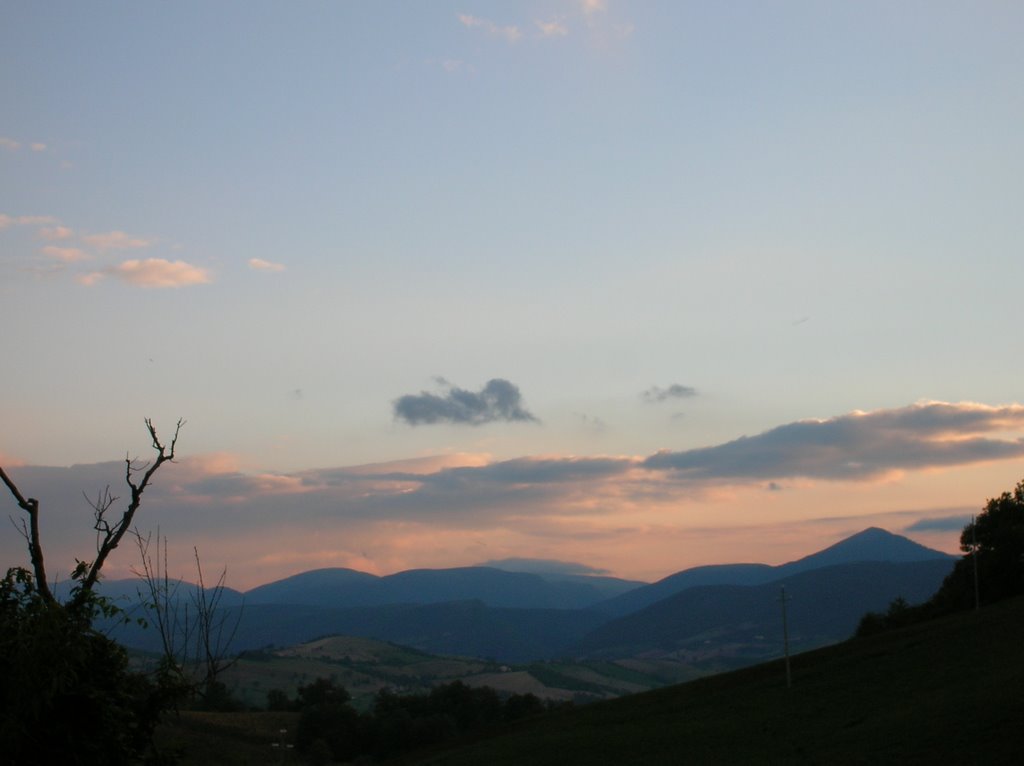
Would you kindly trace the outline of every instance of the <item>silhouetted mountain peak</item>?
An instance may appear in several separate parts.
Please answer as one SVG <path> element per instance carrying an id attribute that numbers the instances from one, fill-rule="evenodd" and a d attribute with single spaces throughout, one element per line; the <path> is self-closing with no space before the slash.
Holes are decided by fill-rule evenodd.
<path id="1" fill-rule="evenodd" d="M 877 527 L 869 527 L 818 552 L 778 567 L 780 573 L 787 574 L 841 564 L 864 562 L 883 562 L 903 563 L 936 559 L 952 559 L 956 557 L 919 544 L 905 537 Z"/>

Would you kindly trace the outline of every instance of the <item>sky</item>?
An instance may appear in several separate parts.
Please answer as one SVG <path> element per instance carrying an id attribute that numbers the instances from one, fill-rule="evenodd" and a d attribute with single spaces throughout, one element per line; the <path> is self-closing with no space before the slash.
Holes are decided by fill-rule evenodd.
<path id="1" fill-rule="evenodd" d="M 791 561 L 875 525 L 951 553 L 969 516 L 1024 477 L 1020 285 L 1023 281 L 1024 73 L 1024 4 L 1000 2 L 690 2 L 602 0 L 142 3 L 0 3 L 0 461 L 25 495 L 40 498 L 43 543 L 56 576 L 95 551 L 91 499 L 106 486 L 124 498 L 125 459 L 152 457 L 144 417 L 168 440 L 183 417 L 175 463 L 162 466 L 135 521 L 141 533 L 167 536 L 172 569 L 189 578 L 194 552 L 240 590 L 307 569 L 340 565 L 378 574 L 518 558 L 571 562 L 583 570 L 648 581 L 703 563 Z M 18 506 L 6 495 L 2 508 L 16 523 L 0 535 L 0 563 L 27 564 Z M 128 542 L 108 561 L 106 576 L 129 576 L 140 556 Z"/>

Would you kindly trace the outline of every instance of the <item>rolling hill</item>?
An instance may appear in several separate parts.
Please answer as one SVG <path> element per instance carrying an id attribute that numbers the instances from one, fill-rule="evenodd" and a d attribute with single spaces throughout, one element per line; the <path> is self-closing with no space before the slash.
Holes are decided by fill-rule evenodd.
<path id="1" fill-rule="evenodd" d="M 865 611 L 883 611 L 897 595 L 914 604 L 931 597 L 953 566 L 946 558 L 902 563 L 866 562 L 838 565 L 792 573 L 778 580 L 755 586 L 723 585 L 691 587 L 644 609 L 597 627 L 576 646 L 576 655 L 587 657 L 671 656 L 686 662 L 716 667 L 746 664 L 780 654 L 782 636 L 780 587 L 786 588 L 790 645 L 796 652 L 843 640 L 852 635 Z"/>

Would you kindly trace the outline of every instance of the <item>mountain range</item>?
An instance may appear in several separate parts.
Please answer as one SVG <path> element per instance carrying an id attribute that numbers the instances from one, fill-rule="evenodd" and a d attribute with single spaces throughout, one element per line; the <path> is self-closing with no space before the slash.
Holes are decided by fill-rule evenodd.
<path id="1" fill-rule="evenodd" d="M 230 651 L 294 645 L 323 635 L 342 634 L 387 640 L 437 654 L 483 657 L 514 663 L 570 656 L 615 659 L 643 656 L 710 667 L 738 665 L 780 653 L 778 591 L 784 584 L 790 597 L 790 631 L 795 646 L 810 648 L 848 638 L 863 612 L 883 610 L 897 596 L 915 603 L 934 593 L 956 559 L 880 529 L 870 528 L 812 555 L 782 565 L 734 564 L 687 569 L 648 585 L 601 576 L 558 573 L 512 572 L 492 567 L 411 570 L 383 577 L 347 569 L 316 569 L 240 593 L 226 588 L 221 603 L 230 622 L 238 621 Z M 127 646 L 155 650 L 159 644 L 155 631 L 128 624 L 114 629 L 114 635 Z M 132 600 L 139 581 L 104 582 L 103 593 Z M 182 596 L 195 587 L 182 583 Z"/>

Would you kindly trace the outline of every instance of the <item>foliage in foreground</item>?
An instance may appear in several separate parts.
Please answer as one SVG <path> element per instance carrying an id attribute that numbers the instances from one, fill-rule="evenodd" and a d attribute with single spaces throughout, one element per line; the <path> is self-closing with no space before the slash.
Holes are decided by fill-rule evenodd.
<path id="1" fill-rule="evenodd" d="M 156 683 L 130 670 L 125 650 L 92 627 L 93 618 L 101 612 L 111 615 L 111 607 L 95 595 L 78 598 L 65 605 L 42 598 L 30 572 L 16 567 L 0 583 L 0 751 L 11 765 L 47 763 L 108 764 L 115 765 L 158 760 L 149 745 L 161 711 L 171 702 L 176 689 L 168 677 Z"/>
<path id="2" fill-rule="evenodd" d="M 378 694 L 370 711 L 361 714 L 351 706 L 349 692 L 329 679 L 318 679 L 312 683 L 299 688 L 297 701 L 287 701 L 280 692 L 270 693 L 268 701 L 275 707 L 289 706 L 300 711 L 295 745 L 313 761 L 326 757 L 336 761 L 348 761 L 361 757 L 386 758 L 421 747 L 447 741 L 466 734 L 499 724 L 542 714 L 552 708 L 533 694 L 516 694 L 503 699 L 490 687 L 471 687 L 459 681 L 437 686 L 426 694 L 400 695 L 385 689 Z"/>

